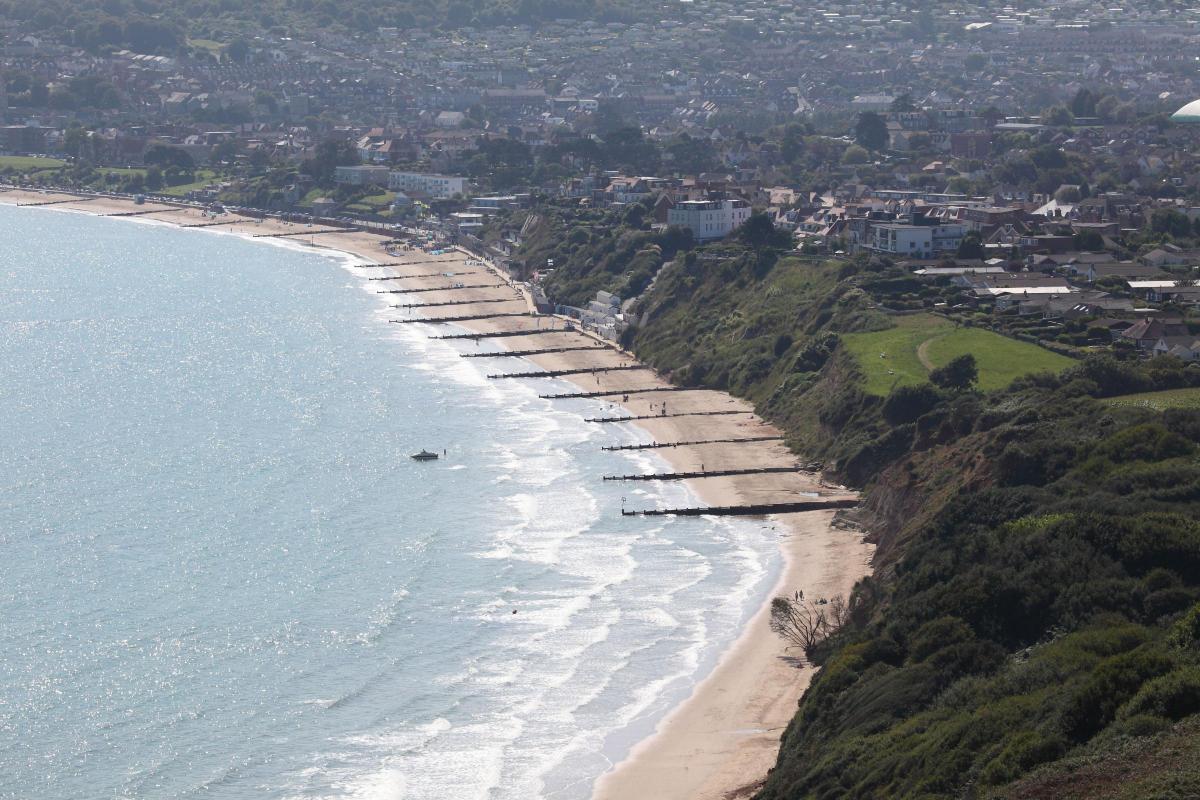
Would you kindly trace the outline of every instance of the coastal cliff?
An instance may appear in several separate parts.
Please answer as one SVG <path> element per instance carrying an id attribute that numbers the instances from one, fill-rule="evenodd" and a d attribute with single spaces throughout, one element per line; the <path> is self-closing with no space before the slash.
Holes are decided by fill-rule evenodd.
<path id="1" fill-rule="evenodd" d="M 753 401 L 760 414 L 784 430 L 794 451 L 823 462 L 828 475 L 864 490 L 865 500 L 853 517 L 878 545 L 874 574 L 853 593 L 849 622 L 809 656 L 823 666 L 783 738 L 778 763 L 761 789 L 760 798 L 889 797 L 1145 796 L 1172 787 L 1200 785 L 1196 740 L 1186 734 L 1200 708 L 1200 410 L 1158 406 L 1152 392 L 1200 385 L 1198 372 L 1173 359 L 1048 361 L 1043 349 L 972 329 L 972 376 L 956 382 L 939 363 L 920 380 L 902 380 L 900 333 L 932 331 L 947 341 L 958 334 L 932 313 L 900 314 L 887 307 L 901 281 L 887 263 L 804 257 L 743 237 L 699 248 L 683 247 L 650 278 L 637 279 L 649 289 L 630 307 L 641 323 L 625 333 L 624 344 L 678 384 L 725 390 Z M 604 288 L 625 280 L 611 260 L 602 279 L 588 273 L 588 242 L 607 240 L 592 233 L 573 244 L 573 268 L 556 281 Z M 993 350 L 1016 347 L 1027 374 L 1003 373 Z M 1135 751 L 1148 766 L 1134 773 L 1125 769 Z"/>

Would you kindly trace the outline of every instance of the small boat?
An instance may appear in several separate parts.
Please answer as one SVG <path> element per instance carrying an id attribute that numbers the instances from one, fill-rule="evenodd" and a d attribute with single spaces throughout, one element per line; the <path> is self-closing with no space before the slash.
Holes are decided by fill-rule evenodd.
<path id="1" fill-rule="evenodd" d="M 423 450 L 410 456 L 413 460 L 424 461 L 429 461 L 436 460 L 439 458 L 438 454 L 430 452 L 426 450 Z"/>

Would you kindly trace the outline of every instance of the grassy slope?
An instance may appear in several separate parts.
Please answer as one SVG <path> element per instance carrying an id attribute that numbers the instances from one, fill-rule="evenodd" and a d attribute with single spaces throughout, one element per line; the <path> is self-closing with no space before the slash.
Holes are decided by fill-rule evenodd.
<path id="1" fill-rule="evenodd" d="M 923 355 L 928 363 L 935 367 L 942 366 L 958 356 L 969 353 L 975 356 L 979 370 L 979 387 L 985 391 L 1004 388 L 1017 378 L 1034 372 L 1047 371 L 1056 372 L 1073 365 L 1072 360 L 1032 344 L 1019 341 L 977 328 L 961 328 L 942 318 L 927 313 L 896 318 L 896 326 L 887 330 L 845 335 L 843 339 L 844 346 L 857 360 L 865 376 L 865 390 L 872 395 L 885 396 L 896 386 L 926 382 L 929 370 L 918 355 Z"/>
<path id="2" fill-rule="evenodd" d="M 1107 399 L 1106 403 L 1113 406 L 1139 407 L 1157 410 L 1163 410 L 1174 408 L 1200 409 L 1200 388 L 1186 388 L 1126 395 Z"/>
<path id="3" fill-rule="evenodd" d="M 1110 407 L 1083 394 L 1114 378 L 1112 367 L 1095 369 L 983 330 L 957 331 L 933 317 L 885 317 L 842 264 L 787 257 L 766 268 L 752 254 L 704 249 L 709 259 L 680 260 L 664 269 L 643 306 L 648 320 L 629 339 L 639 354 L 683 383 L 724 388 L 752 399 L 806 453 L 832 459 L 843 476 L 868 487 L 868 509 L 881 517 L 881 567 L 856 595 L 856 622 L 824 656 L 825 665 L 789 731 L 763 798 L 985 797 L 1005 790 L 1040 765 L 1068 771 L 1070 760 L 1089 757 L 1114 768 L 1107 777 L 1114 796 L 1136 797 L 1145 776 L 1119 772 L 1119 760 L 1133 738 L 1161 730 L 1189 712 L 1191 699 L 1162 710 L 1137 692 L 1162 674 L 1186 682 L 1200 661 L 1200 650 L 1177 651 L 1164 644 L 1164 635 L 1182 611 L 1200 599 L 1200 528 L 1194 521 L 1200 497 L 1199 418 L 1162 420 L 1151 409 Z M 1039 378 L 992 395 L 948 395 L 914 424 L 886 425 L 867 379 L 883 343 L 902 356 L 914 383 L 924 375 L 916 348 L 932 338 L 925 355 L 936 365 L 969 350 L 980 360 L 986 385 L 1009 385 L 1018 374 L 1075 364 L 1082 380 Z M 1177 744 L 1175 758 L 1196 759 L 1200 746 Z"/>
<path id="4" fill-rule="evenodd" d="M 994 793 L 995 800 L 1145 800 L 1149 798 L 1192 798 L 1200 796 L 1200 719 L 1193 717 L 1158 733 L 1148 732 L 1108 742 L 1056 764 L 1037 770 L 1032 775 Z"/>
<path id="5" fill-rule="evenodd" d="M 190 183 L 173 186 L 165 186 L 159 193 L 170 196 L 182 197 L 192 191 L 200 190 L 212 183 L 217 179 L 217 172 L 207 169 L 198 169 L 195 173 L 196 180 Z"/>
<path id="6" fill-rule="evenodd" d="M 0 169 L 11 168 L 21 172 L 27 172 L 54 169 L 64 166 L 66 162 L 59 159 L 51 158 L 16 156 L 0 156 Z"/>

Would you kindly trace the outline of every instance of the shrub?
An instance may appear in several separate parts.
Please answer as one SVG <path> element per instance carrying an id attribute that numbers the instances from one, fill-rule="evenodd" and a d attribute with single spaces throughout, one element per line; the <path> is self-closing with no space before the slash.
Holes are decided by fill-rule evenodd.
<path id="1" fill-rule="evenodd" d="M 1172 646 L 1178 648 L 1191 648 L 1200 644 L 1200 602 L 1191 608 L 1183 617 L 1173 625 L 1168 636 L 1168 643 Z"/>
<path id="2" fill-rule="evenodd" d="M 884 417 L 891 425 L 901 425 L 911 423 L 930 411 L 941 401 L 941 394 L 929 383 L 915 386 L 899 386 L 885 400 L 882 411 Z"/>
<path id="3" fill-rule="evenodd" d="M 944 616 L 924 624 L 913 635 L 908 647 L 910 659 L 915 663 L 925 660 L 944 647 L 974 640 L 976 635 L 964 621 L 956 617 Z"/>
<path id="4" fill-rule="evenodd" d="M 1175 663 L 1166 656 L 1144 647 L 1107 659 L 1082 682 L 1069 696 L 1063 714 L 1064 731 L 1076 742 L 1087 741 L 1111 721 L 1119 708 L 1136 693 L 1146 681 L 1162 676 L 1171 670 Z"/>
<path id="5" fill-rule="evenodd" d="M 929 376 L 930 382 L 941 388 L 961 391 L 970 388 L 978 379 L 978 371 L 976 361 L 973 355 L 965 354 L 952 360 L 945 365 L 932 371 Z"/>
<path id="6" fill-rule="evenodd" d="M 1187 439 L 1157 423 L 1148 423 L 1124 429 L 1104 440 L 1094 451 L 1098 455 L 1119 463 L 1138 460 L 1157 461 L 1179 456 L 1188 455 L 1194 448 Z"/>
<path id="7" fill-rule="evenodd" d="M 1121 708 L 1122 717 L 1144 714 L 1150 714 L 1172 720 L 1178 720 L 1200 711 L 1200 667 L 1192 666 L 1177 670 L 1161 677 L 1148 681 L 1126 705 Z"/>

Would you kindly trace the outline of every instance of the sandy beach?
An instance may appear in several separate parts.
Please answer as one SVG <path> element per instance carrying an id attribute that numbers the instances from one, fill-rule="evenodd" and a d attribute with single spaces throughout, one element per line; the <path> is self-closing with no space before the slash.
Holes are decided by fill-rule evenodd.
<path id="1" fill-rule="evenodd" d="M 211 218 L 198 209 L 151 202 L 141 205 L 119 198 L 78 199 L 69 194 L 12 189 L 0 190 L 0 204 L 29 205 L 138 219 L 259 238 L 282 237 L 299 244 L 348 253 L 371 263 L 389 265 L 369 269 L 380 292 L 387 292 L 397 321 L 478 315 L 508 315 L 455 322 L 473 333 L 521 332 L 504 338 L 458 341 L 456 345 L 463 354 L 480 351 L 484 340 L 512 351 L 555 350 L 516 358 L 479 359 L 488 374 L 530 372 L 529 362 L 546 371 L 578 371 L 564 377 L 585 392 L 612 393 L 596 400 L 610 407 L 612 417 L 636 416 L 648 442 L 690 444 L 654 449 L 677 471 L 732 470 L 795 466 L 797 458 L 784 447 L 779 431 L 756 416 L 750 404 L 717 391 L 672 389 L 669 383 L 626 353 L 553 317 L 534 317 L 528 294 L 493 267 L 458 248 L 435 255 L 417 248 L 388 251 L 383 236 L 364 232 L 324 232 L 329 228 L 227 215 Z M 708 677 L 698 684 L 690 698 L 661 722 L 656 732 L 596 783 L 596 800 L 692 800 L 746 796 L 775 762 L 780 737 L 813 673 L 809 667 L 798 668 L 768 626 L 768 605 L 763 606 Z M 854 583 L 869 572 L 873 549 L 860 535 L 832 527 L 833 511 L 825 510 L 775 516 L 785 565 L 773 595 L 798 589 L 813 597 L 848 595 Z M 688 482 L 705 505 L 716 506 L 852 499 L 853 492 L 823 484 L 817 473 L 796 471 L 698 478 Z"/>

